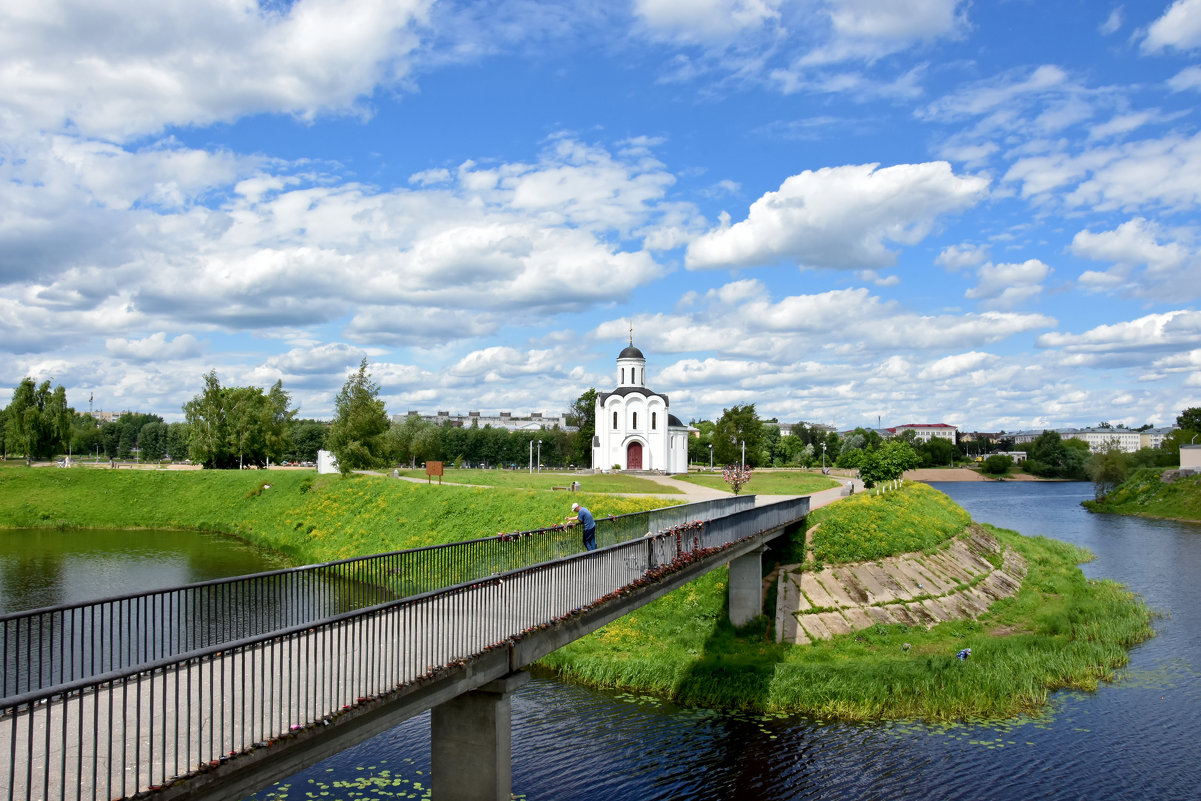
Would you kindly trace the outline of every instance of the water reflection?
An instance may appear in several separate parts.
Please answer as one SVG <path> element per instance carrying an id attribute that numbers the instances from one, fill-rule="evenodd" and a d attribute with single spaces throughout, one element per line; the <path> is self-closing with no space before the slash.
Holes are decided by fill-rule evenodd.
<path id="1" fill-rule="evenodd" d="M 17 530 L 0 530 L 0 614 L 60 604 L 77 603 L 118 594 L 147 591 L 218 578 L 272 570 L 289 566 L 284 556 L 252 546 L 233 537 L 205 532 L 161 530 Z"/>

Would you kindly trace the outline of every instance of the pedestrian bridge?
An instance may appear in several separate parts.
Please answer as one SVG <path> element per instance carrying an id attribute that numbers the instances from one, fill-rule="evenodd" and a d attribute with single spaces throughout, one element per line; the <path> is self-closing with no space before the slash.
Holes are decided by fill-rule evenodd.
<path id="1" fill-rule="evenodd" d="M 810 508 L 806 497 L 756 505 L 754 495 L 734 497 L 597 520 L 598 551 L 581 552 L 578 532 L 558 527 L 405 551 L 0 616 L 0 751 L 8 765 L 0 770 L 0 799 L 115 799 L 151 793 L 162 799 L 237 799 L 430 709 L 434 799 L 510 798 L 510 695 L 527 677 L 525 665 L 723 564 L 730 564 L 729 603 L 731 621 L 741 626 L 762 612 L 761 553 L 768 542 L 801 522 Z"/>

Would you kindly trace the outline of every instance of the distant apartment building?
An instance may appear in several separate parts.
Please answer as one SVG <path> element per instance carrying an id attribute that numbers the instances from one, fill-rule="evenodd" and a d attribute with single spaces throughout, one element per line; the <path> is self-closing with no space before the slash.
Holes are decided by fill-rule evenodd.
<path id="1" fill-rule="evenodd" d="M 566 414 L 551 416 L 545 415 L 541 412 L 531 412 L 527 415 L 514 415 L 508 411 L 501 411 L 494 415 L 482 413 L 478 411 L 470 411 L 465 415 L 440 410 L 433 414 L 423 414 L 417 410 L 411 410 L 405 415 L 392 415 L 393 423 L 403 423 L 406 418 L 414 416 L 423 421 L 440 425 L 449 424 L 455 427 L 499 428 L 511 431 L 533 431 L 557 428 L 568 431 L 577 431 L 577 427 L 568 425 Z"/>
<path id="2" fill-rule="evenodd" d="M 801 430 L 811 430 L 819 432 L 823 434 L 836 431 L 835 427 L 827 424 L 815 423 L 804 421 L 799 421 L 795 423 L 781 423 L 774 419 L 763 421 L 765 425 L 770 425 L 779 429 L 781 437 L 785 437 Z"/>
<path id="3" fill-rule="evenodd" d="M 1172 426 L 1148 429 L 1140 432 L 1140 446 L 1144 448 L 1158 448 L 1162 447 L 1164 439 L 1171 435 L 1174 431 L 1178 430 L 1179 426 Z"/>
<path id="4" fill-rule="evenodd" d="M 889 437 L 897 437 L 902 435 L 907 431 L 913 431 L 917 440 L 921 442 L 927 442 L 937 438 L 947 439 L 953 444 L 957 443 L 958 427 L 942 423 L 935 424 L 906 424 L 886 429 Z"/>
<path id="5" fill-rule="evenodd" d="M 88 413 L 100 423 L 106 423 L 113 422 L 126 415 L 133 414 L 128 410 L 123 411 L 112 412 L 104 411 L 92 411 Z"/>
<path id="6" fill-rule="evenodd" d="M 1144 432 L 1121 428 L 1059 428 L 1022 431 L 1012 435 L 1015 445 L 1030 444 L 1047 430 L 1057 432 L 1062 439 L 1077 439 L 1087 443 L 1091 452 L 1095 453 L 1100 452 L 1114 445 L 1123 452 L 1132 453 L 1137 451 L 1142 447 L 1159 447 L 1165 434 L 1159 434 L 1155 445 L 1144 445 Z"/>

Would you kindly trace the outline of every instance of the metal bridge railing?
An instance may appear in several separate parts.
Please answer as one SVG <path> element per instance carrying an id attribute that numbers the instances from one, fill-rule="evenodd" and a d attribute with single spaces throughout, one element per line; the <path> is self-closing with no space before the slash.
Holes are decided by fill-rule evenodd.
<path id="1" fill-rule="evenodd" d="M 582 548 L 579 531 L 559 526 L 484 538 L 187 585 L 163 590 L 128 594 L 89 602 L 0 615 L 0 697 L 20 694 L 144 664 L 211 646 L 261 635 L 392 600 L 412 596 L 576 553 Z M 686 520 L 710 519 L 754 506 L 754 496 L 736 496 L 597 520 L 597 542 L 602 547 L 636 538 Z"/>
<path id="2" fill-rule="evenodd" d="M 76 798 L 112 799 L 151 790 L 303 729 L 323 725 L 341 712 L 370 699 L 454 669 L 464 661 L 514 641 L 591 606 L 658 573 L 680 569 L 694 557 L 799 520 L 809 507 L 803 498 L 678 527 L 602 548 L 329 617 L 324 620 L 202 649 L 0 701 L 0 751 L 9 763 L 0 775 L 9 799 L 42 799 L 68 792 Z"/>

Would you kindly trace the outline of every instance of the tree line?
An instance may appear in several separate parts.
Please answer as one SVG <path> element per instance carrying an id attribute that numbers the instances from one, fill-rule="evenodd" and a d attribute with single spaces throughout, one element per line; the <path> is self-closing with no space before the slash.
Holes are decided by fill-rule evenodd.
<path id="1" fill-rule="evenodd" d="M 121 459 L 191 461 L 209 468 L 237 468 L 289 461 L 314 462 L 320 449 L 333 451 L 343 472 L 442 461 L 460 466 L 521 467 L 534 455 L 544 467 L 590 467 L 597 390 L 589 388 L 569 408 L 567 418 L 575 432 L 557 428 L 532 431 L 432 423 L 412 414 L 392 423 L 364 359 L 336 396 L 333 422 L 300 419 L 280 380 L 269 388 L 222 386 L 214 370 L 204 375 L 202 390 L 183 406 L 184 422 L 167 423 L 157 414 L 127 414 L 104 424 L 68 405 L 65 388 L 25 377 L 0 415 L 0 440 L 5 455 L 39 460 L 65 454 Z M 700 436 L 689 437 L 689 460 L 694 465 L 813 468 L 821 465 L 856 470 L 867 480 L 888 481 L 907 468 L 949 465 L 969 459 L 962 445 L 941 437 L 919 442 L 912 430 L 890 439 L 862 426 L 846 435 L 798 424 L 784 437 L 775 421 L 762 421 L 753 403 L 728 407 L 717 420 L 692 420 Z M 1201 407 L 1185 409 L 1177 419 L 1178 428 L 1161 447 L 1124 455 L 1114 447 L 1092 455 L 1087 443 L 1048 431 L 1021 447 L 1004 438 L 997 443 L 970 443 L 973 452 L 1025 450 L 1027 457 L 1021 469 L 1040 477 L 1111 482 L 1140 466 L 1168 466 L 1178 463 L 1179 445 L 1201 435 Z M 1011 457 L 991 455 L 984 462 L 983 469 L 1001 474 L 1011 467 Z"/>

